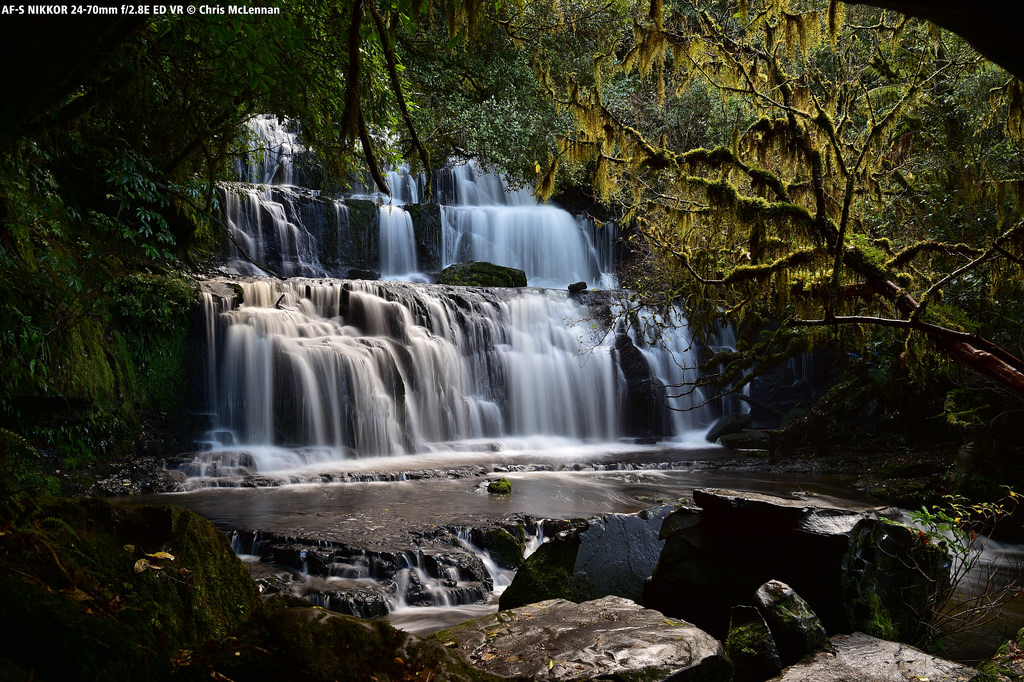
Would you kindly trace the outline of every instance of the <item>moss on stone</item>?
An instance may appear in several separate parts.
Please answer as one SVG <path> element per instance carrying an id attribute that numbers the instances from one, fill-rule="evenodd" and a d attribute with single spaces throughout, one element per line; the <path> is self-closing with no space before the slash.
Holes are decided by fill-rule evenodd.
<path id="1" fill-rule="evenodd" d="M 120 679 L 164 679 L 184 653 L 229 635 L 259 607 L 259 595 L 246 567 L 232 552 L 226 537 L 201 516 L 174 507 L 141 507 L 128 510 L 97 499 L 82 500 L 13 498 L 0 506 L 0 609 L 5 615 L 0 626 L 0 655 L 43 679 L 109 680 Z"/>
<path id="2" fill-rule="evenodd" d="M 484 548 L 495 562 L 502 568 L 511 569 L 520 567 L 524 560 L 524 544 L 522 540 L 518 539 L 508 531 L 502 528 L 489 528 L 484 533 Z"/>
<path id="3" fill-rule="evenodd" d="M 502 594 L 499 601 L 499 608 L 503 610 L 551 599 L 562 598 L 578 603 L 594 598 L 595 594 L 593 587 L 587 580 L 575 575 L 574 569 L 581 541 L 578 535 L 573 533 L 553 540 L 544 544 L 521 565 L 512 583 Z"/>
<path id="4" fill-rule="evenodd" d="M 488 493 L 495 494 L 510 494 L 512 490 L 511 482 L 506 478 L 503 477 L 497 480 L 489 482 L 487 487 Z"/>
<path id="5" fill-rule="evenodd" d="M 458 286 L 496 287 L 527 287 L 527 279 L 524 271 L 518 269 L 481 261 L 468 261 L 449 266 L 442 271 L 438 278 L 438 284 Z"/>
<path id="6" fill-rule="evenodd" d="M 446 680 L 450 682 L 490 681 L 498 678 L 473 668 L 451 653 L 438 641 L 420 639 L 380 621 L 368 621 L 332 613 L 296 599 L 274 598 L 246 627 L 232 646 L 220 650 L 213 663 L 206 666 L 229 679 L 257 682 L 277 682 L 284 680 L 316 682 L 338 680 Z"/>

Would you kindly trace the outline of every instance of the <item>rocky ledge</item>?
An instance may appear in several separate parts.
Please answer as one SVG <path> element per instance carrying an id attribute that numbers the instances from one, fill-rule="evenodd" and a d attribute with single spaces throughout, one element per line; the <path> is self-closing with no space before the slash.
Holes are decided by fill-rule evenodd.
<path id="1" fill-rule="evenodd" d="M 505 678 L 554 680 L 567 682 L 598 679 L 617 680 L 671 680 L 678 682 L 693 680 L 730 680 L 732 666 L 725 657 L 722 644 L 703 631 L 684 621 L 670 618 L 621 597 L 609 596 L 579 604 L 560 599 L 549 600 L 485 616 L 437 633 L 433 637 L 478 669 Z"/>

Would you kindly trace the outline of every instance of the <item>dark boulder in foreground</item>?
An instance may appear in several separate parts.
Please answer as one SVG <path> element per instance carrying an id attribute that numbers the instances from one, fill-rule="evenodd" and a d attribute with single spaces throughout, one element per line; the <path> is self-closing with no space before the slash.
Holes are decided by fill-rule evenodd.
<path id="1" fill-rule="evenodd" d="M 500 597 L 500 608 L 506 609 L 555 598 L 581 602 L 612 594 L 639 602 L 642 595 L 644 582 L 657 564 L 664 543 L 659 537 L 659 529 L 674 507 L 667 505 L 632 514 L 605 514 L 590 520 L 586 527 L 565 531 L 540 547 L 520 568 L 514 580 Z"/>
<path id="2" fill-rule="evenodd" d="M 451 265 L 442 270 L 437 280 L 438 284 L 461 286 L 490 287 L 527 287 L 527 280 L 524 270 L 498 265 L 483 261 L 466 261 Z"/>
<path id="3" fill-rule="evenodd" d="M 661 533 L 667 542 L 642 598 L 645 605 L 691 622 L 723 639 L 726 635 L 731 607 L 748 603 L 757 589 L 770 580 L 783 581 L 807 601 L 829 632 L 847 631 L 846 615 L 840 596 L 842 559 L 849 545 L 849 532 L 865 515 L 804 499 L 791 499 L 736 491 L 707 489 L 694 491 L 694 499 L 700 510 L 681 508 L 666 519 Z"/>
<path id="4" fill-rule="evenodd" d="M 828 636 L 818 617 L 810 608 L 806 602 L 787 585 L 778 581 L 772 580 L 761 586 L 754 595 L 755 605 L 763 616 L 768 625 L 779 652 L 782 664 L 789 665 L 798 661 L 813 652 L 828 646 Z"/>
<path id="5" fill-rule="evenodd" d="M 260 598 L 246 566 L 235 556 L 226 537 L 207 520 L 188 510 L 152 505 L 127 510 L 100 499 L 11 498 L 0 505 L 0 647 L 0 656 L 44 680 L 120 680 L 165 679 L 175 663 L 184 664 L 192 651 L 227 637 L 260 608 Z"/>
<path id="6" fill-rule="evenodd" d="M 782 676 L 775 678 L 775 682 L 855 682 L 872 680 L 883 681 L 926 680 L 930 682 L 965 682 L 986 679 L 978 670 L 957 663 L 933 657 L 909 645 L 874 638 L 861 632 L 850 635 L 837 635 L 831 639 L 832 646 L 830 650 L 820 652 L 801 663 L 790 667 Z"/>
<path id="7" fill-rule="evenodd" d="M 895 641 L 920 642 L 927 636 L 929 622 L 922 614 L 931 615 L 938 596 L 950 589 L 950 558 L 945 549 L 932 542 L 921 532 L 901 525 L 875 519 L 864 519 L 852 530 L 850 547 L 843 559 L 843 575 L 841 589 L 851 628 L 878 637 Z"/>
<path id="8" fill-rule="evenodd" d="M 473 668 L 457 658 L 438 642 L 413 636 L 382 621 L 368 621 L 329 612 L 296 599 L 279 598 L 267 603 L 266 607 L 241 633 L 237 655 L 223 656 L 214 667 L 220 680 L 229 679 L 235 682 L 280 682 L 284 680 L 308 682 L 339 680 L 376 680 L 380 682 L 406 680 L 431 680 L 435 682 L 487 682 L 498 678 Z"/>
<path id="9" fill-rule="evenodd" d="M 733 682 L 760 682 L 776 675 L 781 671 L 782 665 L 777 646 L 765 619 L 754 606 L 736 606 L 732 609 L 728 635 L 725 644 L 726 653 L 735 667 Z"/>
<path id="10" fill-rule="evenodd" d="M 566 681 L 599 679 L 685 682 L 689 680 L 729 680 L 732 666 L 725 657 L 721 643 L 693 625 L 641 607 L 630 600 L 611 596 L 579 604 L 559 599 L 546 601 L 475 619 L 431 636 L 478 669 L 503 677 Z"/>

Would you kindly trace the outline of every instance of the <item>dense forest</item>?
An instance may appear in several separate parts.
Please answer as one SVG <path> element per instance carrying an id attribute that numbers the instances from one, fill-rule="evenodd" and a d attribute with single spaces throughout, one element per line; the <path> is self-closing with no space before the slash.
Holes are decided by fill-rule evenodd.
<path id="1" fill-rule="evenodd" d="M 1024 389 L 1024 221 L 1024 88 L 991 35 L 976 45 L 934 24 L 890 9 L 825 0 L 518 0 L 485 4 L 477 0 L 313 2 L 281 0 L 278 13 L 45 18 L 3 17 L 0 123 L 0 266 L 6 285 L 0 299 L 0 473 L 3 486 L 60 492 L 63 483 L 51 473 L 83 470 L 98 461 L 154 448 L 188 399 L 188 335 L 198 275 L 224 239 L 215 184 L 231 177 L 237 155 L 256 151 L 244 123 L 256 114 L 273 114 L 298 128 L 304 148 L 322 164 L 321 188 L 341 188 L 359 171 L 385 185 L 381 171 L 405 160 L 428 173 L 451 158 L 469 159 L 536 187 L 538 195 L 621 225 L 631 254 L 623 282 L 635 291 L 634 305 L 660 307 L 684 300 L 698 329 L 731 322 L 739 332 L 738 349 L 709 358 L 705 382 L 715 391 L 735 391 L 776 362 L 814 350 L 829 352 L 837 369 L 832 387 L 813 407 L 792 415 L 775 439 L 780 451 L 819 451 L 844 441 L 891 452 L 941 451 L 952 466 L 958 452 L 968 491 L 982 495 L 1019 480 Z M 957 26 L 957 20 L 932 14 L 938 24 Z"/>

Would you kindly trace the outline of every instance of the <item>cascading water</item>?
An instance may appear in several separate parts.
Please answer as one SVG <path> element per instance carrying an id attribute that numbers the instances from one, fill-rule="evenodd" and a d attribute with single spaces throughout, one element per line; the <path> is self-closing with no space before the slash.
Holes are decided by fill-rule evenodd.
<path id="1" fill-rule="evenodd" d="M 438 172 L 435 190 L 439 202 L 431 211 L 418 210 L 415 220 L 409 207 L 425 207 L 426 178 L 403 166 L 387 173 L 388 194 L 355 179 L 353 190 L 343 198 L 327 198 L 322 192 L 292 185 L 302 176 L 293 159 L 303 152 L 296 131 L 272 117 L 258 117 L 249 123 L 253 149 L 241 158 L 236 172 L 241 182 L 221 185 L 221 202 L 229 235 L 227 273 L 313 277 L 346 275 L 349 270 L 378 271 L 384 279 L 426 282 L 444 267 L 463 260 L 481 260 L 524 270 L 531 285 L 561 288 L 582 280 L 591 287 L 612 288 L 616 285 L 612 245 L 617 236 L 613 225 L 598 226 L 586 216 L 574 217 L 560 208 L 537 203 L 527 187 L 512 191 L 499 176 L 482 172 L 471 163 L 451 166 Z M 373 206 L 372 215 L 361 209 L 358 220 L 351 214 L 355 206 Z M 437 253 L 426 263 L 418 256 L 421 252 Z M 436 214 L 436 227 L 428 216 Z"/>
<path id="2" fill-rule="evenodd" d="M 591 311 L 560 291 L 497 292 L 403 283 L 296 279 L 285 281 L 262 280 L 238 282 L 243 303 L 233 308 L 212 293 L 206 296 L 206 319 L 222 326 L 206 333 L 214 367 L 208 382 L 219 449 L 246 446 L 258 471 L 270 471 L 353 457 L 457 450 L 456 442 L 541 437 L 606 442 L 629 434 L 620 419 L 624 380 L 608 321 L 593 319 Z M 698 411 L 677 413 L 690 420 L 677 428 L 692 429 L 703 425 Z M 673 352 L 692 354 L 683 329 Z"/>
<path id="3" fill-rule="evenodd" d="M 290 157 L 301 149 L 294 132 L 274 119 L 260 118 L 251 127 L 267 152 L 246 164 L 243 178 L 274 184 L 224 185 L 225 218 L 233 237 L 225 270 L 230 275 L 286 274 L 291 280 L 211 281 L 206 287 L 207 399 L 212 428 L 202 442 L 220 455 L 212 469 L 208 457 L 198 457 L 189 472 L 196 476 L 276 471 L 351 458 L 452 451 L 531 439 L 538 443 L 610 442 L 633 436 L 671 437 L 705 426 L 710 418 L 699 393 L 673 398 L 674 387 L 693 384 L 697 362 L 684 319 L 658 322 L 672 331 L 653 343 L 634 331 L 629 338 L 613 326 L 617 304 L 610 295 L 591 307 L 564 291 L 569 282 L 584 281 L 592 286 L 613 283 L 612 232 L 551 206 L 537 204 L 527 187 L 510 191 L 502 179 L 468 164 L 447 167 L 434 187 L 444 205 L 434 207 L 435 231 L 423 227 L 429 218 L 424 177 L 402 167 L 388 173 L 389 195 L 362 185 L 346 198 L 327 198 L 314 191 L 283 185 L 297 176 Z M 461 259 L 480 259 L 524 269 L 531 283 L 556 285 L 559 290 L 482 290 L 403 283 L 308 278 L 338 276 L 350 264 L 376 266 L 385 280 L 423 279 L 419 254 L 429 252 L 428 233 L 437 238 L 438 267 Z M 369 231 L 354 226 L 368 216 L 377 226 Z"/>
<path id="4" fill-rule="evenodd" d="M 446 265 L 465 260 L 487 261 L 524 270 L 530 283 L 536 286 L 564 287 L 573 282 L 584 281 L 591 286 L 609 288 L 614 285 L 610 248 L 597 248 L 595 241 L 596 231 L 591 220 L 573 218 L 568 212 L 552 206 L 538 205 L 527 188 L 509 192 L 500 177 L 481 173 L 469 164 L 450 168 L 457 204 L 442 206 L 444 260 Z M 613 226 L 606 226 L 600 231 L 605 240 L 614 233 Z"/>

